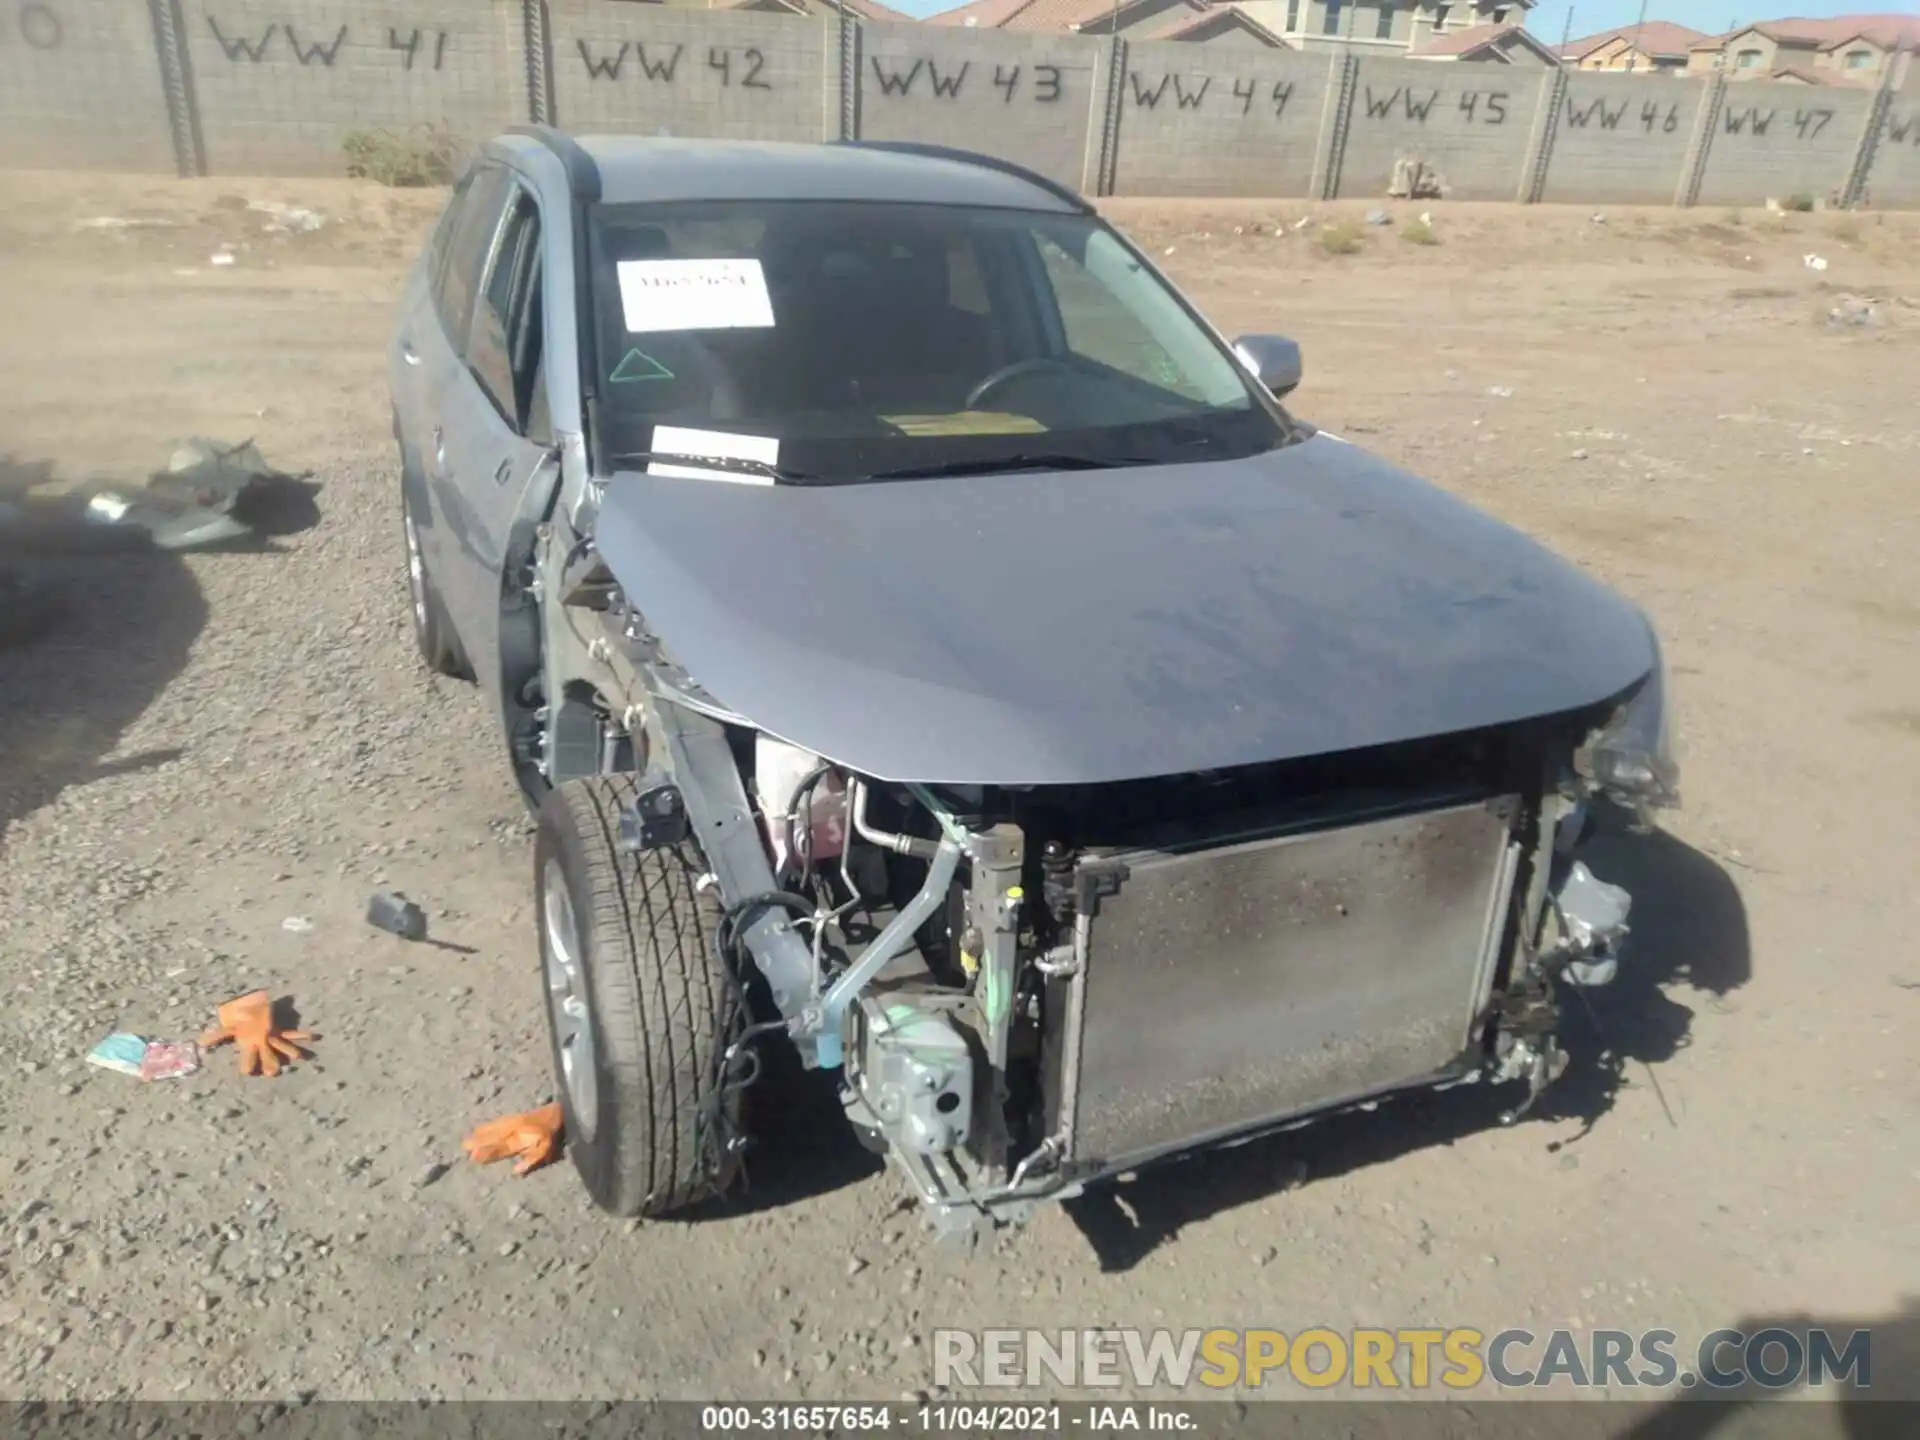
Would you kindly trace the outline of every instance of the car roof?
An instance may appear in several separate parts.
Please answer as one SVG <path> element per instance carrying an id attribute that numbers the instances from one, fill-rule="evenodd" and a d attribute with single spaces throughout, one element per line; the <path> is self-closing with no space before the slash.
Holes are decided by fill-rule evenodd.
<path id="1" fill-rule="evenodd" d="M 909 144 L 762 142 L 591 134 L 572 137 L 546 127 L 525 127 L 498 142 L 507 149 L 536 146 L 555 152 L 566 163 L 574 191 L 596 191 L 600 203 L 720 200 L 776 200 L 883 201 L 1019 209 L 1056 213 L 1084 212 L 1089 207 L 1069 189 L 1011 163 L 963 151 Z"/>

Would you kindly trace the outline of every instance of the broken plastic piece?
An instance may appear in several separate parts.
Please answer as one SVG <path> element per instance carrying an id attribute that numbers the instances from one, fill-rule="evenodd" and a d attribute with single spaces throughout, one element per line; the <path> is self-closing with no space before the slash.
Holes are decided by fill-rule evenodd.
<path id="1" fill-rule="evenodd" d="M 536 1110 L 489 1121 L 475 1128 L 462 1142 L 463 1149 L 474 1162 L 484 1164 L 508 1157 L 519 1157 L 514 1167 L 514 1175 L 523 1176 L 555 1159 L 560 1152 L 564 1123 L 562 1106 L 556 1102 Z"/>
<path id="2" fill-rule="evenodd" d="M 148 1043 L 143 1037 L 123 1032 L 114 1032 L 100 1041 L 86 1057 L 86 1062 L 92 1065 L 139 1079 Z"/>
<path id="3" fill-rule="evenodd" d="M 181 550 L 195 548 L 204 548 L 251 536 L 249 528 L 230 514 L 201 511 L 192 511 L 161 521 L 151 526 L 149 532 L 155 546 L 164 550 Z"/>
<path id="4" fill-rule="evenodd" d="M 124 519 L 131 507 L 131 503 L 125 498 L 111 491 L 102 491 L 91 498 L 86 507 L 87 517 L 97 523 L 118 523 Z"/>
<path id="5" fill-rule="evenodd" d="M 177 1042 L 152 1042 L 147 1044 L 138 1071 L 140 1080 L 148 1082 L 165 1079 L 180 1078 L 194 1074 L 201 1068 L 200 1050 L 196 1043 L 190 1040 Z"/>
<path id="6" fill-rule="evenodd" d="M 374 893 L 369 902 L 367 920 L 372 925 L 408 941 L 421 941 L 427 937 L 427 923 L 425 913 L 419 906 L 399 893 L 382 891 Z"/>
<path id="7" fill-rule="evenodd" d="M 279 1030 L 273 1023 L 271 998 L 266 990 L 256 990 L 221 1004 L 217 1013 L 219 1024 L 201 1036 L 199 1044 L 209 1049 L 233 1041 L 239 1052 L 239 1065 L 242 1075 L 278 1076 L 283 1062 L 311 1057 L 299 1044 L 314 1038 L 305 1030 Z"/>
<path id="8" fill-rule="evenodd" d="M 1597 879 L 1583 862 L 1576 861 L 1555 897 L 1570 954 L 1565 970 L 1569 982 L 1582 988 L 1598 988 L 1611 982 L 1617 974 L 1619 950 L 1630 929 L 1631 895 L 1621 887 Z"/>

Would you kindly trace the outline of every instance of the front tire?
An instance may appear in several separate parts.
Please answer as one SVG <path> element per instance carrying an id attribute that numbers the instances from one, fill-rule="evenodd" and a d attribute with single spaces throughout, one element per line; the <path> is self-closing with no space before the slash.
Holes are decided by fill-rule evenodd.
<path id="1" fill-rule="evenodd" d="M 738 1132 L 738 1094 L 722 1092 L 718 1061 L 743 1024 L 735 986 L 715 941 L 722 912 L 714 888 L 695 889 L 707 866 L 692 841 L 628 854 L 619 845 L 619 815 L 637 796 L 635 776 L 611 775 L 572 780 L 554 789 L 539 810 L 535 857 L 536 907 L 555 1071 L 565 1112 L 567 1148 L 594 1204 L 618 1216 L 660 1216 L 723 1191 L 738 1167 L 729 1139 Z"/>

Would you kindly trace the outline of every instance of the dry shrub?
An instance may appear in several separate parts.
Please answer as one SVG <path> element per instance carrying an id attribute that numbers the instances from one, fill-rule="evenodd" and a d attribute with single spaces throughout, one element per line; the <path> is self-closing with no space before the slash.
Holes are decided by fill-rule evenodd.
<path id="1" fill-rule="evenodd" d="M 1323 253 L 1333 256 L 1354 255 L 1364 247 L 1366 237 L 1363 227 L 1352 221 L 1337 221 L 1324 226 L 1317 234 L 1315 243 Z"/>
<path id="2" fill-rule="evenodd" d="M 347 175 L 395 188 L 418 188 L 450 184 L 457 171 L 460 147 L 450 131 L 439 125 L 424 125 L 406 133 L 368 129 L 350 131 L 342 140 Z"/>

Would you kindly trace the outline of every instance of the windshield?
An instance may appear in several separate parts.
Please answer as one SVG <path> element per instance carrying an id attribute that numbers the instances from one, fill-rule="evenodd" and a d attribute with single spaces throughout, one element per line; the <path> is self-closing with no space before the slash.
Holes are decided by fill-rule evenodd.
<path id="1" fill-rule="evenodd" d="M 598 448 L 607 468 L 669 469 L 664 456 L 727 456 L 726 478 L 829 483 L 1010 468 L 1071 468 L 1233 458 L 1276 447 L 1288 437 L 1239 364 L 1105 226 L 1093 217 L 927 205 L 791 201 L 604 206 L 595 213 L 592 265 L 597 338 Z"/>

